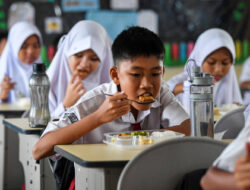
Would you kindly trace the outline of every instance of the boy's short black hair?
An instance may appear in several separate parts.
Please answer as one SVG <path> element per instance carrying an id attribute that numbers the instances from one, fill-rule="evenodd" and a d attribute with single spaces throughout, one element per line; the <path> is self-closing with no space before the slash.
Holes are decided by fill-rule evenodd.
<path id="1" fill-rule="evenodd" d="M 136 26 L 133 26 L 123 31 L 118 35 L 114 41 L 112 46 L 112 50 L 114 62 L 116 66 L 119 66 L 119 61 L 129 59 L 133 59 L 139 56 L 145 56 L 147 57 L 152 55 L 155 56 L 163 61 L 164 57 L 165 51 L 163 43 L 159 37 L 153 32 L 145 28 Z"/>

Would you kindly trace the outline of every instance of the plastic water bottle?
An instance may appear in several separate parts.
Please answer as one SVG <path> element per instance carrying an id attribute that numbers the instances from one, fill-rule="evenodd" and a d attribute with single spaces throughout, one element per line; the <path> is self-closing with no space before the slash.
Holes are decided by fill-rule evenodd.
<path id="1" fill-rule="evenodd" d="M 214 120 L 213 115 L 214 117 L 213 106 L 213 77 L 208 73 L 206 73 L 200 72 L 200 68 L 196 66 L 193 66 L 192 68 L 190 91 L 190 105 L 191 127 L 191 135 L 194 136 L 199 136 L 197 137 L 205 136 L 213 138 L 214 132 L 213 133 Z"/>
<path id="2" fill-rule="evenodd" d="M 50 119 L 50 116 L 48 102 L 48 97 L 50 86 L 49 78 L 48 77 L 45 72 L 45 64 L 41 63 L 37 64 L 33 64 L 33 72 L 30 79 L 29 84 L 31 100 L 31 104 L 29 116 L 29 123 L 30 127 L 46 127 Z"/>

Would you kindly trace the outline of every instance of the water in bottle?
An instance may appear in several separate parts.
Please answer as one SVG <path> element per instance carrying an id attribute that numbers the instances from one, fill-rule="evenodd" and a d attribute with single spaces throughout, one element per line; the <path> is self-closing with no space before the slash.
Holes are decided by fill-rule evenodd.
<path id="1" fill-rule="evenodd" d="M 29 116 L 29 123 L 30 127 L 46 127 L 46 126 L 50 119 L 50 116 L 48 102 L 48 97 L 50 86 L 49 78 L 48 77 L 45 72 L 45 64 L 41 63 L 37 64 L 33 64 L 33 72 L 30 79 L 29 83 L 31 100 L 31 104 Z"/>

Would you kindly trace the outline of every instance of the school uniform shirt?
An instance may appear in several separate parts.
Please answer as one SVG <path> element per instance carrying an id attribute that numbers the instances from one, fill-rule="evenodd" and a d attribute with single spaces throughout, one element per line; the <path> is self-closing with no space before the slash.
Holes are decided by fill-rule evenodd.
<path id="1" fill-rule="evenodd" d="M 86 90 L 90 90 L 99 85 L 110 81 L 109 70 L 113 63 L 111 48 L 111 40 L 108 35 L 104 28 L 99 24 L 93 21 L 80 21 L 76 24 L 72 28 L 67 35 L 65 35 L 60 39 L 57 52 L 47 72 L 51 85 L 49 95 L 49 104 L 50 112 L 52 117 L 57 117 L 61 115 L 65 110 L 63 105 L 63 101 L 65 97 L 68 84 L 72 74 L 69 67 L 69 57 L 75 54 L 85 50 L 92 49 L 97 55 L 100 60 L 100 63 L 96 70 L 92 73 L 85 79 L 82 81 L 84 86 Z"/>
<path id="2" fill-rule="evenodd" d="M 207 30 L 201 34 L 198 38 L 196 42 L 193 50 L 188 60 L 195 60 L 197 66 L 201 67 L 202 71 L 202 64 L 208 55 L 220 48 L 224 47 L 228 49 L 232 56 L 233 62 L 231 67 L 229 71 L 220 81 L 216 82 L 213 89 L 214 91 L 214 105 L 218 106 L 222 106 L 224 104 L 230 104 L 235 102 L 242 103 L 242 99 L 239 87 L 234 68 L 235 56 L 235 48 L 233 40 L 231 36 L 225 31 L 221 29 L 217 28 L 213 28 Z M 177 75 L 172 78 L 167 82 L 172 92 L 176 85 L 185 81 L 189 79 L 189 74 L 194 63 L 187 61 L 185 68 L 185 72 L 181 73 Z M 189 101 L 187 97 L 181 93 L 176 96 L 183 106 L 183 102 Z"/>
<path id="3" fill-rule="evenodd" d="M 246 109 L 244 113 L 245 119 L 245 125 L 244 127 L 235 140 L 228 145 L 218 158 L 214 161 L 213 166 L 218 168 L 229 172 L 233 172 L 235 167 L 236 160 L 241 156 L 245 155 L 246 153 L 245 148 L 245 144 L 246 142 L 250 142 L 250 104 Z"/>
<path id="4" fill-rule="evenodd" d="M 242 71 L 240 78 L 240 82 L 243 82 L 250 81 L 250 57 L 244 62 L 243 66 Z M 250 104 L 250 91 L 246 91 L 244 94 L 244 98 L 243 103 L 246 105 Z"/>
<path id="5" fill-rule="evenodd" d="M 41 46 L 42 46 L 42 38 L 40 33 L 37 27 L 30 23 L 22 21 L 15 24 L 10 29 L 7 42 L 0 59 L 0 81 L 1 83 L 5 75 L 9 76 L 11 79 L 11 81 L 16 83 L 13 90 L 10 91 L 8 98 L 7 103 L 14 103 L 16 100 L 16 92 L 20 93 L 28 98 L 30 96 L 29 89 L 29 80 L 31 75 L 33 71 L 32 64 L 25 64 L 20 61 L 18 57 L 19 50 L 26 39 L 35 34 L 38 38 Z M 37 63 L 41 62 L 40 55 L 37 60 L 33 63 Z"/>
<path id="6" fill-rule="evenodd" d="M 140 123 L 142 130 L 158 129 L 162 126 L 165 128 L 178 125 L 190 117 L 168 88 L 167 85 L 162 85 L 159 96 L 155 100 L 150 109 L 145 111 L 139 111 L 137 119 L 135 120 L 131 112 L 128 113 L 115 120 L 108 123 L 102 125 L 93 130 L 73 143 L 80 144 L 103 143 L 104 133 L 113 132 L 131 131 L 132 129 L 131 124 Z M 89 91 L 84 95 L 80 99 L 78 104 L 77 104 L 66 111 L 59 121 L 53 121 L 49 123 L 42 135 L 43 136 L 48 133 L 64 127 L 71 124 L 96 111 L 102 104 L 106 98 L 105 92 L 107 94 L 115 94 L 117 91 L 117 86 L 112 82 L 101 85 Z"/>

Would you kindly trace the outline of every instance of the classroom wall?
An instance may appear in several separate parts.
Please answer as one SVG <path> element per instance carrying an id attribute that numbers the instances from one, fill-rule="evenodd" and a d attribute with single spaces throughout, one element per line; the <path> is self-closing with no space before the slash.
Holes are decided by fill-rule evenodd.
<path id="1" fill-rule="evenodd" d="M 98 21 L 105 27 L 113 40 L 118 31 L 132 24 L 136 24 L 141 11 L 150 11 L 155 13 L 157 19 L 155 28 L 151 25 L 154 20 L 147 20 L 143 22 L 147 27 L 154 28 L 156 33 L 158 33 L 160 37 L 163 41 L 167 50 L 166 55 L 165 66 L 170 67 L 178 67 L 172 71 L 178 70 L 179 66 L 183 66 L 189 54 L 187 47 L 190 42 L 194 43 L 198 35 L 207 29 L 213 27 L 217 27 L 225 29 L 231 34 L 237 45 L 236 60 L 236 64 L 242 64 L 249 54 L 250 30 L 250 0 L 205 0 L 190 0 L 186 1 L 180 0 L 128 0 L 131 4 L 135 3 L 135 8 L 116 9 L 111 7 L 113 2 L 126 2 L 123 0 L 88 0 L 89 4 L 97 5 L 88 7 L 80 6 L 87 0 L 29 0 L 31 1 L 15 0 L 8 1 L 4 0 L 0 0 L 0 32 L 5 31 L 8 27 L 8 22 L 10 15 L 10 7 L 15 3 L 29 3 L 34 7 L 35 13 L 35 22 L 42 34 L 44 41 L 45 49 L 43 49 L 43 60 L 49 61 L 45 59 L 48 57 L 48 48 L 62 33 L 67 33 L 76 22 L 83 19 L 92 19 Z M 62 31 L 58 33 L 52 32 L 46 32 L 46 20 L 51 17 L 61 19 L 62 23 Z M 27 12 L 24 11 L 17 16 L 22 19 Z M 70 4 L 80 5 L 78 6 L 64 6 Z"/>

